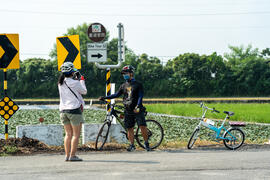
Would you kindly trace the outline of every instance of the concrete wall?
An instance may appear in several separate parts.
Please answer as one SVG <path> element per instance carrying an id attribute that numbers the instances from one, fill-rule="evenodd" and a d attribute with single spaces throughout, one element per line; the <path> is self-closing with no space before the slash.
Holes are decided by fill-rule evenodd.
<path id="1" fill-rule="evenodd" d="M 100 128 L 101 128 L 102 124 L 83 124 L 82 129 L 82 143 L 85 144 L 91 142 L 95 142 L 96 140 L 96 138 Z M 121 133 L 120 132 L 120 131 L 124 131 L 123 127 L 121 125 L 117 124 L 112 124 L 110 128 L 110 131 L 108 137 L 107 142 L 124 143 L 126 143 L 128 142 L 125 135 Z"/>
<path id="2" fill-rule="evenodd" d="M 37 139 L 42 142 L 48 145 L 52 145 L 59 146 L 63 145 L 64 139 L 63 135 L 64 129 L 62 125 L 26 125 L 24 126 L 17 126 L 16 129 L 16 138 L 22 138 L 24 135 L 29 138 Z M 100 128 L 101 128 L 102 124 L 83 124 L 82 129 L 82 143 L 85 144 L 91 142 L 95 142 L 98 133 Z M 128 141 L 125 135 L 120 132 L 125 130 L 123 128 L 121 125 L 117 124 L 112 124 L 110 128 L 110 131 L 108 137 L 107 142 L 124 143 L 127 143 Z"/>
<path id="3" fill-rule="evenodd" d="M 42 142 L 48 145 L 60 146 L 63 145 L 63 126 L 61 125 L 26 125 L 24 126 L 17 126 L 16 129 L 16 138 L 21 138 L 24 136 L 28 137 L 29 138 L 37 139 Z"/>

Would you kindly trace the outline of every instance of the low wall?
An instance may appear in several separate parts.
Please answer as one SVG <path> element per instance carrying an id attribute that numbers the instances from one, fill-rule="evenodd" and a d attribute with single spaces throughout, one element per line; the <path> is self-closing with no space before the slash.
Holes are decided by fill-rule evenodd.
<path id="1" fill-rule="evenodd" d="M 26 125 L 24 126 L 17 126 L 16 129 L 16 138 L 21 138 L 25 136 L 29 138 L 37 139 L 42 142 L 48 145 L 58 146 L 62 146 L 64 141 L 64 139 L 63 135 L 64 129 L 62 125 Z M 96 141 L 96 138 L 100 128 L 103 124 L 83 124 L 82 127 L 82 144 L 92 143 Z M 110 131 L 108 137 L 107 142 L 124 143 L 128 142 L 125 135 L 121 133 L 120 132 L 120 131 L 124 131 L 123 127 L 121 125 L 117 124 L 112 124 L 110 128 Z"/>
<path id="2" fill-rule="evenodd" d="M 96 140 L 96 138 L 100 128 L 101 128 L 102 124 L 83 124 L 82 129 L 82 143 L 84 144 L 97 141 Z M 119 124 L 112 124 L 110 128 L 109 134 L 108 137 L 107 142 L 123 143 L 127 143 L 128 142 L 125 135 L 121 133 L 120 132 L 120 131 L 124 131 L 123 127 Z"/>
<path id="3" fill-rule="evenodd" d="M 29 138 L 37 139 L 42 142 L 48 145 L 59 146 L 63 145 L 63 126 L 61 125 L 25 125 L 23 126 L 17 126 L 16 129 L 16 138 L 21 138 L 24 136 L 28 137 Z"/>

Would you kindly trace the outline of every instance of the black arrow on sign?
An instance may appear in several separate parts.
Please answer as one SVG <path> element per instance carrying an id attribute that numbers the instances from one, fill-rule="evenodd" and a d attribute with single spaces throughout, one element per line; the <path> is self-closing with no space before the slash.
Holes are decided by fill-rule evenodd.
<path id="1" fill-rule="evenodd" d="M 63 38 L 58 38 L 59 40 L 66 49 L 68 52 L 68 54 L 65 60 L 63 61 L 66 62 L 71 62 L 73 63 L 77 56 L 79 52 L 78 50 L 70 40 L 68 37 L 61 37 Z"/>
<path id="2" fill-rule="evenodd" d="M 10 63 L 18 52 L 18 51 L 13 45 L 6 35 L 0 35 L 0 45 L 5 52 L 0 59 L 0 68 L 7 68 Z"/>
<path id="3" fill-rule="evenodd" d="M 99 54 L 94 54 L 90 56 L 92 57 L 97 57 L 98 59 L 102 57 L 102 54 L 98 53 Z"/>

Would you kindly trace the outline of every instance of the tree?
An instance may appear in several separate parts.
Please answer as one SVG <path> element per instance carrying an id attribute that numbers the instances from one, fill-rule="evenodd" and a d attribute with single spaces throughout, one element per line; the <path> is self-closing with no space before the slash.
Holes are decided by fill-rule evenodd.
<path id="1" fill-rule="evenodd" d="M 12 70 L 8 71 L 8 75 L 9 89 L 8 94 L 15 98 L 30 98 L 53 97 L 57 97 L 58 95 L 57 83 L 58 75 L 57 66 L 57 62 L 44 59 L 34 58 L 24 60 L 24 61 L 20 63 L 21 65 L 20 69 L 16 70 Z"/>
<path id="2" fill-rule="evenodd" d="M 231 72 L 230 79 L 229 81 L 232 89 L 235 91 L 230 93 L 233 95 L 240 96 L 256 95 L 254 96 L 265 94 L 266 90 L 261 89 L 262 87 L 266 88 L 266 83 L 269 72 L 269 68 L 265 62 L 265 59 L 261 55 L 258 48 L 253 49 L 251 45 L 248 45 L 246 49 L 244 46 L 237 47 L 233 46 L 229 46 L 232 52 L 224 54 L 227 60 L 227 64 L 228 68 L 230 68 L 229 72 Z"/>

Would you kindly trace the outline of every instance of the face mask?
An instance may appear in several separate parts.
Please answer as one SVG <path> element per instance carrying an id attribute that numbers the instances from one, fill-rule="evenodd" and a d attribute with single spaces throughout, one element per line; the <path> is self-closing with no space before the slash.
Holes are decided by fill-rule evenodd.
<path id="1" fill-rule="evenodd" d="M 127 74 L 123 75 L 123 77 L 125 80 L 129 80 L 130 78 L 131 77 Z"/>

